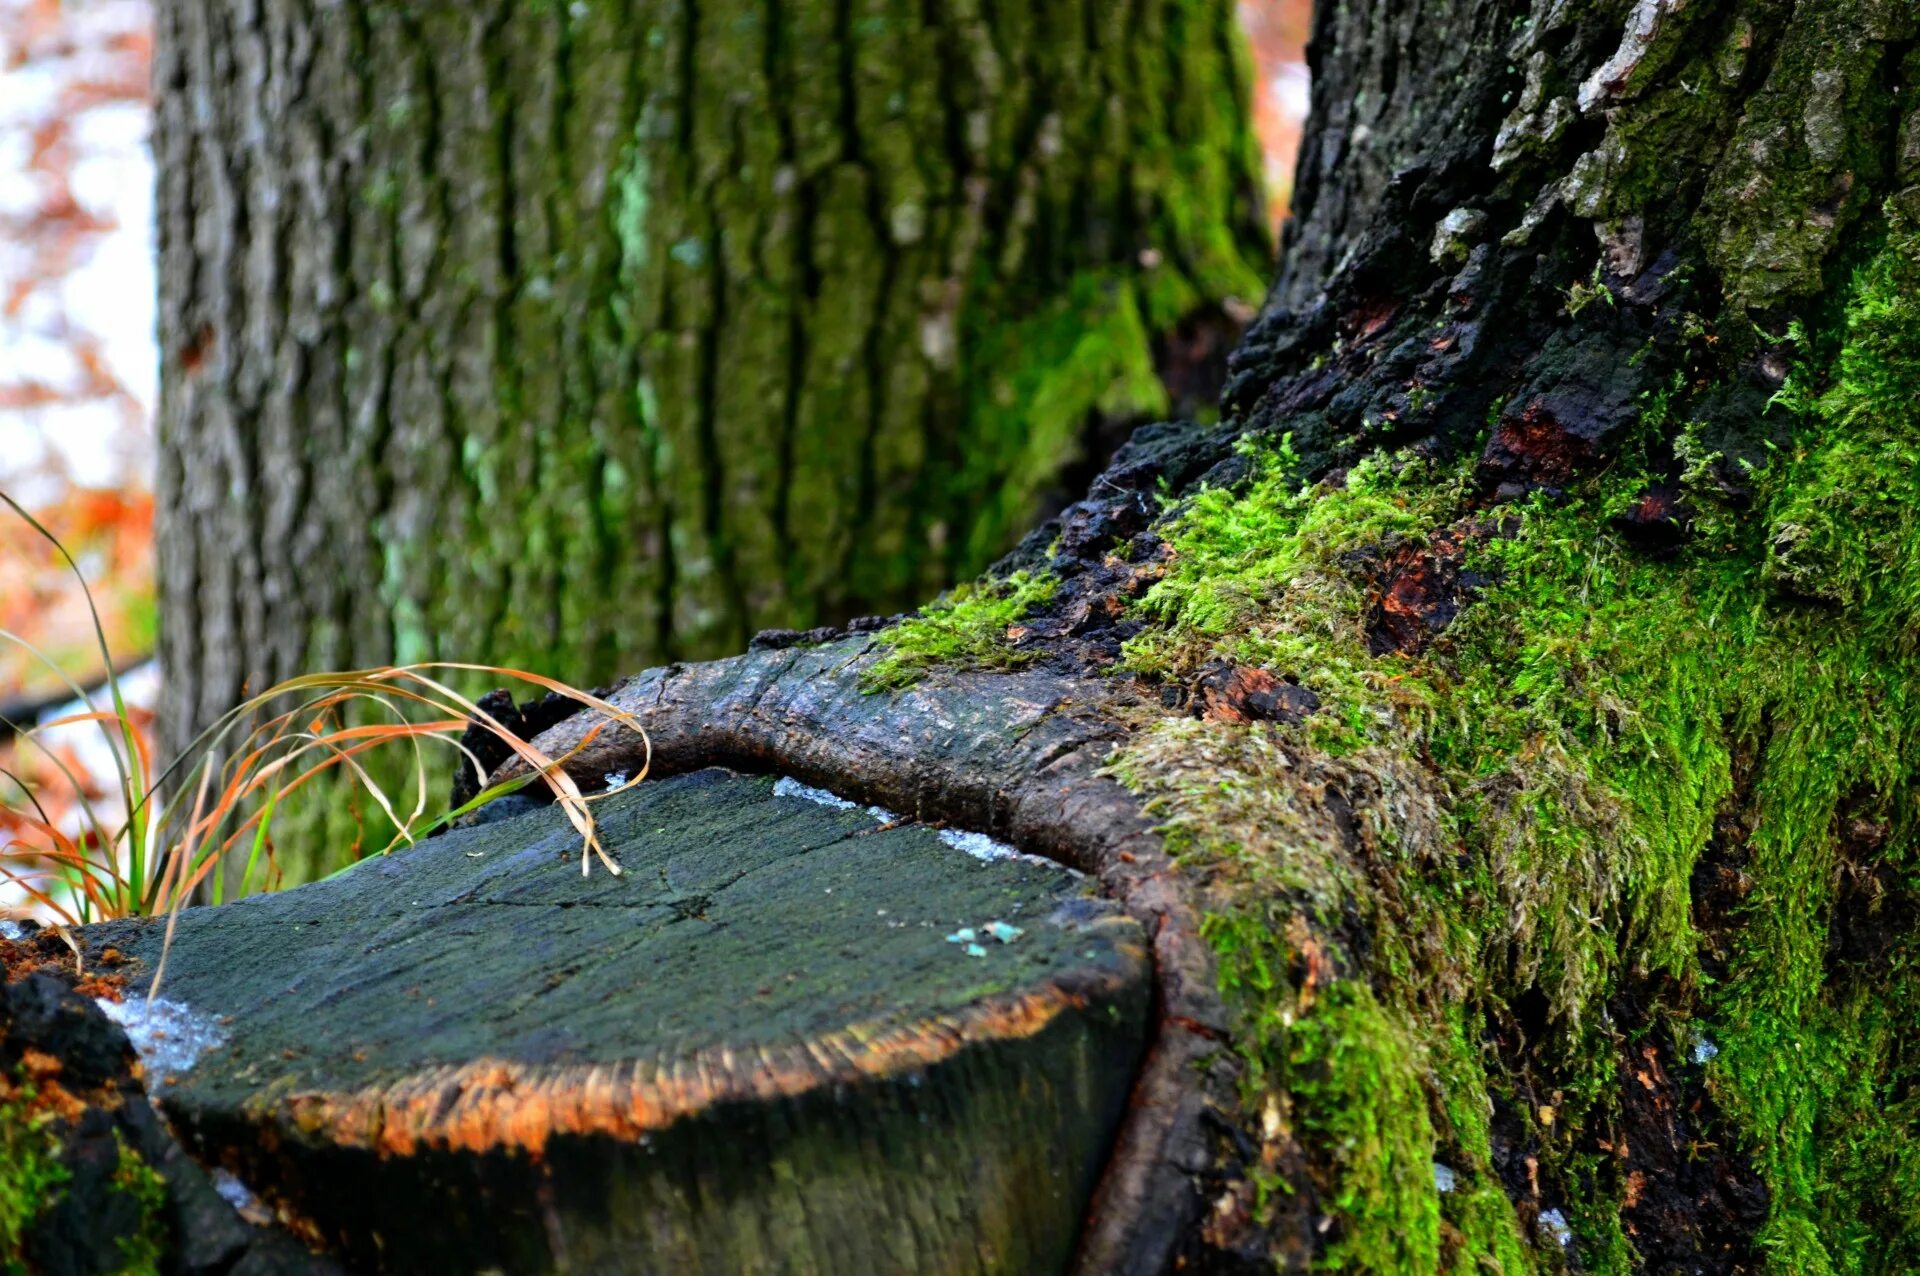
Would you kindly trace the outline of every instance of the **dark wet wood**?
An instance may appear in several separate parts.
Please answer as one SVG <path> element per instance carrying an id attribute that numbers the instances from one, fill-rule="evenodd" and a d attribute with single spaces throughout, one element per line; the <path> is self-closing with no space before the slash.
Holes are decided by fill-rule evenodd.
<path id="1" fill-rule="evenodd" d="M 608 846 L 626 872 L 580 874 L 578 837 L 554 809 L 457 831 L 311 887 L 181 915 L 161 994 L 228 1020 L 229 1041 L 161 1091 L 164 1111 L 205 1158 L 227 1165 L 358 1271 L 1063 1272 L 1125 1108 L 1147 1033 L 1151 985 L 1144 932 L 1080 877 L 1044 860 L 974 858 L 920 825 L 883 826 L 870 814 L 773 794 L 773 780 L 708 770 L 611 796 L 595 808 Z M 87 936 L 153 966 L 161 935 L 153 924 L 107 924 Z"/>
<path id="2" fill-rule="evenodd" d="M 1153 1042 L 1096 1206 L 1077 1270 L 1090 1273 L 1150 1273 L 1164 1270 L 1204 1204 L 1196 1175 L 1208 1162 L 1209 1137 L 1203 1121 L 1210 1105 L 1231 1106 L 1231 1067 L 1221 1048 L 1226 1023 L 1197 910 L 1135 797 L 1098 772 L 1125 732 L 1117 720 L 1128 694 L 1125 685 L 1034 670 L 1000 673 L 937 671 L 902 692 L 869 693 L 861 675 L 874 656 L 868 640 L 856 637 L 818 645 L 754 651 L 732 660 L 651 669 L 620 686 L 610 699 L 642 722 L 650 736 L 654 774 L 675 774 L 715 764 L 784 772 L 917 817 L 974 828 L 1088 872 L 1151 936 L 1157 1002 Z M 637 767 L 647 753 L 630 731 L 607 726 L 571 760 L 570 769 L 586 778 Z M 596 725 L 582 715 L 539 736 L 540 746 L 559 756 L 573 748 Z"/>

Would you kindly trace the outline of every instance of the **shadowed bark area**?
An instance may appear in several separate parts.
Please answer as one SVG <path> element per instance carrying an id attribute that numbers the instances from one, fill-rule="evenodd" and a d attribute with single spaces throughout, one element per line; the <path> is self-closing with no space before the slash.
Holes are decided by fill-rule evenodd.
<path id="1" fill-rule="evenodd" d="M 1127 6 L 636 0 L 632 3 L 237 5 L 198 0 L 160 10 L 156 70 L 163 343 L 159 544 L 169 744 L 177 748 L 243 694 L 299 672 L 429 658 L 484 659 L 588 684 L 641 662 L 735 651 L 755 629 L 897 610 L 986 565 L 1063 493 L 1062 472 L 1099 465 L 1118 427 L 1209 398 L 1267 271 L 1240 38 L 1226 0 L 1151 0 Z"/>
<path id="2" fill-rule="evenodd" d="M 1167 938 L 1203 937 L 1221 988 L 1226 1036 L 1205 1083 L 1150 1071 L 1096 1209 L 1088 1271 L 1121 1252 L 1213 1270 L 1901 1272 L 1920 1260 L 1919 1062 L 1902 1027 L 1920 1010 L 1916 651 L 1920 612 L 1920 108 L 1920 29 L 1909 5 L 1747 0 L 1688 5 L 1364 0 L 1322 9 L 1314 43 L 1315 101 L 1285 260 L 1267 307 L 1233 358 L 1225 423 L 1142 431 L 1080 502 L 1035 531 L 988 579 L 887 630 L 789 655 L 791 633 L 736 661 L 648 672 L 617 693 L 660 734 L 663 765 L 730 756 L 1004 829 L 1026 849 L 1081 858 L 1139 918 L 1160 917 L 1161 1041 L 1180 1041 L 1202 963 L 1166 952 Z M 1017 743 L 1048 729 L 1073 733 L 1064 790 L 1052 756 Z M 1137 1227 L 1143 1203 L 1178 1199 L 1174 1237 Z M 1077 687 L 1068 699 L 1005 697 L 1025 678 Z M 637 745 L 606 738 L 591 765 L 630 760 Z M 557 749 L 586 729 L 578 719 L 546 736 Z M 1143 862 L 1162 909 L 1127 874 Z"/>

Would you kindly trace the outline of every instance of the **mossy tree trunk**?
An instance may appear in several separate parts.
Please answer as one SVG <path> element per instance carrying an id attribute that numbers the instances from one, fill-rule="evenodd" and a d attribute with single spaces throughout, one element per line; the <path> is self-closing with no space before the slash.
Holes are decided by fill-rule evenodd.
<path id="1" fill-rule="evenodd" d="M 1086 1270 L 1331 1266 L 1352 1270 L 1908 1272 L 1920 1264 L 1920 976 L 1920 189 L 1920 13 L 1893 0 L 1351 0 L 1317 15 L 1315 102 L 1280 279 L 1235 357 L 1222 423 L 1143 433 L 1076 505 L 1029 537 L 992 586 L 879 636 L 648 673 L 618 694 L 654 730 L 662 770 L 716 761 L 793 770 L 813 783 L 1077 858 L 1151 927 L 1161 994 L 1158 1034 L 1081 1258 Z M 576 761 L 584 775 L 630 766 L 636 745 L 609 731 Z M 548 735 L 555 752 L 584 735 L 578 719 Z"/>
<path id="2" fill-rule="evenodd" d="M 1920 1265 L 1920 1062 L 1903 1027 L 1920 1015 L 1920 717 L 1912 698 L 1920 596 L 1920 14 L 1908 3 L 1802 0 L 1479 3 L 1364 0 L 1324 7 L 1316 24 L 1314 109 L 1279 280 L 1236 358 L 1227 414 L 1266 445 L 1215 474 L 1238 485 L 1195 501 L 1167 530 L 1173 552 L 1121 663 L 1196 687 L 1206 717 L 1247 716 L 1208 694 L 1220 662 L 1296 680 L 1319 701 L 1301 728 L 1165 724 L 1136 738 L 1119 769 L 1170 818 L 1169 841 L 1202 883 L 1244 1054 L 1264 1167 L 1306 1162 L 1309 1189 L 1281 1206 L 1248 1190 L 1213 1225 L 1223 1245 L 1379 1269 L 1892 1272 Z"/>
<path id="3" fill-rule="evenodd" d="M 494 661 L 588 683 L 640 662 L 736 650 L 758 627 L 810 625 L 909 606 L 1002 553 L 1076 466 L 1101 460 L 1113 425 L 1191 403 L 1257 301 L 1267 269 L 1241 41 L 1227 0 L 925 5 L 898 0 L 652 0 L 490 4 L 191 0 L 160 6 L 156 77 L 163 351 L 159 538 L 167 730 L 176 747 L 243 693 L 298 672 L 432 658 Z"/>
<path id="4" fill-rule="evenodd" d="M 1203 1269 L 1325 1266 L 1368 1271 L 1907 1272 L 1920 1265 L 1920 800 L 1920 105 L 1920 12 L 1893 0 L 1346 0 L 1317 14 L 1314 103 L 1279 280 L 1234 358 L 1223 422 L 1139 435 L 1082 501 L 1031 535 L 990 588 L 870 639 L 787 662 L 767 651 L 712 669 L 655 671 L 620 693 L 673 750 L 795 767 L 846 792 L 905 792 L 949 819 L 955 792 L 928 778 L 955 748 L 950 717 L 915 701 L 914 678 L 1015 721 L 1039 701 L 998 668 L 1042 662 L 1050 677 L 1085 676 L 1051 710 L 1108 723 L 1109 774 L 1131 789 L 1181 871 L 1162 875 L 1138 846 L 1089 860 L 1124 899 L 1142 876 L 1190 898 L 1217 966 L 1235 1067 L 1225 1122 L 1188 1124 L 1215 1149 L 1202 1169 L 1182 1136 L 1130 1139 L 1112 1172 L 1089 1252 L 1148 1246 L 1171 1181 L 1190 1191 L 1184 1253 Z M 1155 920 L 1164 1003 L 1152 1079 L 1214 1097 L 1191 1064 L 1219 1034 L 1176 943 L 1187 922 L 1163 900 L 1136 906 Z M 1018 781 L 998 777 L 974 816 L 1016 836 L 1031 818 Z M 850 749 L 836 723 L 892 713 L 885 758 Z M 1073 805 L 1101 790 L 1046 755 L 1031 765 Z M 1178 1104 L 1143 1080 L 1142 1125 L 1179 1126 Z M 583 770 L 631 761 L 609 740 Z M 555 749 L 582 737 L 579 719 L 547 737 Z M 1130 818 L 1093 806 L 1076 827 Z"/>

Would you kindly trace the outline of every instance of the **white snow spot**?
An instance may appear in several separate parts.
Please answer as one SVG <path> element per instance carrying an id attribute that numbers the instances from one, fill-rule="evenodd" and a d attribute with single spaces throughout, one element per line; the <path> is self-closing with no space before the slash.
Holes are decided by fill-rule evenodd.
<path id="1" fill-rule="evenodd" d="M 1563 1213 L 1557 1208 L 1544 1211 L 1539 1215 L 1538 1222 L 1541 1230 L 1562 1248 L 1569 1246 L 1573 1238 L 1572 1232 Z"/>
<path id="2" fill-rule="evenodd" d="M 1455 1191 L 1457 1186 L 1457 1174 L 1451 1167 L 1434 1160 L 1431 1167 L 1436 1190 L 1441 1193 L 1449 1193 Z"/>
<path id="3" fill-rule="evenodd" d="M 1019 859 L 1063 869 L 1076 878 L 1083 875 L 1078 871 L 1044 857 L 1025 854 L 1012 846 L 981 833 L 954 829 L 939 829 L 938 836 L 943 843 L 982 861 Z M 775 796 L 798 798 L 839 810 L 859 809 L 861 805 L 824 789 L 805 784 L 789 775 L 777 778 L 773 791 Z M 878 823 L 887 824 L 899 821 L 902 817 L 886 808 L 869 805 L 863 809 Z"/>
<path id="4" fill-rule="evenodd" d="M 624 771 L 617 771 L 604 774 L 603 778 L 605 789 L 612 792 L 628 782 L 628 773 Z"/>
<path id="5" fill-rule="evenodd" d="M 19 924 L 10 920 L 0 919 L 0 939 L 13 940 L 19 940 L 25 938 L 25 932 Z"/>
<path id="6" fill-rule="evenodd" d="M 948 829 L 943 829 L 937 834 L 942 842 L 980 860 L 989 861 L 1020 857 L 1021 853 L 1011 846 L 980 833 Z"/>
<path id="7" fill-rule="evenodd" d="M 151 1000 L 135 995 L 120 1003 L 98 998 L 97 1003 L 109 1019 L 123 1027 L 146 1070 L 150 1086 L 163 1081 L 166 1077 L 187 1071 L 208 1050 L 224 1044 L 225 1035 L 214 1020 L 195 1011 L 183 1003 L 162 998 Z"/>
<path id="8" fill-rule="evenodd" d="M 1691 1055 L 1694 1064 L 1704 1064 L 1717 1057 L 1720 1048 L 1703 1033 L 1696 1036 L 1692 1046 Z"/>
<path id="9" fill-rule="evenodd" d="M 807 785 L 789 776 L 782 776 L 776 781 L 773 791 L 775 796 L 799 798 L 835 809 L 853 809 L 859 804 L 838 796 L 825 789 Z"/>
<path id="10" fill-rule="evenodd" d="M 258 1208 L 258 1201 L 253 1192 L 232 1173 L 222 1168 L 215 1168 L 210 1175 L 215 1191 L 238 1212 L 245 1213 Z"/>

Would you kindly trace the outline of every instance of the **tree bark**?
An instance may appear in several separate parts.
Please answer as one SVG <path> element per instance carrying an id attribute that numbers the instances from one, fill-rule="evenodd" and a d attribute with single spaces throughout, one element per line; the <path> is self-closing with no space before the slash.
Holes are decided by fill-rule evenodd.
<path id="1" fill-rule="evenodd" d="M 1920 1064 L 1908 1029 L 1920 1011 L 1920 655 L 1920 104 L 1920 16 L 1893 0 L 1349 0 L 1317 15 L 1315 104 L 1282 271 L 1235 359 L 1222 424 L 1142 431 L 1077 504 L 1036 530 L 979 591 L 885 630 L 819 645 L 776 634 L 734 661 L 650 670 L 615 693 L 653 732 L 661 772 L 726 760 L 990 831 L 1089 868 L 1154 938 L 1157 1033 L 1082 1248 L 1083 1270 L 1200 1270 L 1901 1272 L 1920 1264 Z M 641 743 L 610 730 L 575 761 L 585 776 L 637 762 Z M 576 718 L 542 737 L 556 755 L 588 729 Z"/>
<path id="2" fill-rule="evenodd" d="M 298 672 L 434 658 L 484 659 L 589 684 L 642 661 L 724 653 L 765 625 L 807 626 L 910 605 L 991 561 L 1042 511 L 1075 466 L 1096 468 L 1115 424 L 1198 403 L 1267 270 L 1240 39 L 1226 0 L 1144 0 L 1121 8 L 887 2 L 429 4 L 192 1 L 160 8 L 156 70 L 163 345 L 159 540 L 166 731 L 176 749 L 242 694 Z"/>
<path id="3" fill-rule="evenodd" d="M 1225 1040 L 1208 1069 L 1148 1067 L 1081 1257 L 1086 1269 L 1285 1269 L 1897 1272 L 1920 1263 L 1919 1059 L 1905 1029 L 1920 1010 L 1920 712 L 1912 703 L 1920 613 L 1920 20 L 1909 5 L 1779 0 L 1619 4 L 1354 0 L 1317 15 L 1314 106 L 1279 280 L 1234 360 L 1223 424 L 1144 431 L 1078 503 L 1037 530 L 978 593 L 883 631 L 793 655 L 785 635 L 732 662 L 649 671 L 615 693 L 653 732 L 661 770 L 726 759 L 982 827 L 1091 867 L 1155 936 L 1162 996 L 1157 1052 Z M 583 773 L 632 763 L 640 746 L 613 730 L 580 763 Z M 1009 694 L 1009 665 L 1072 684 L 1055 697 Z M 1212 965 L 1221 1017 L 1192 1013 Z M 554 753 L 583 738 L 578 718 L 542 737 Z M 1074 737 L 1054 752 L 1037 723 Z"/>

